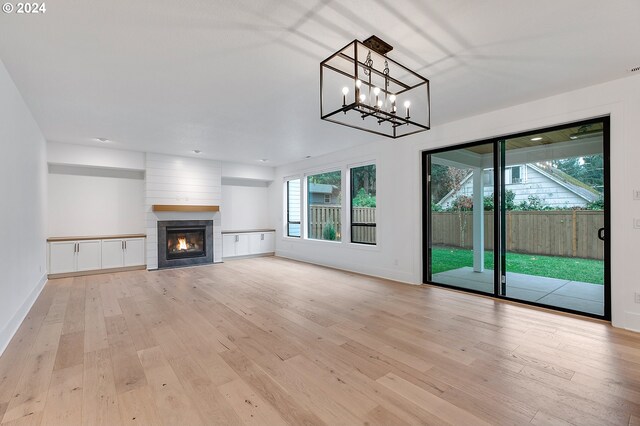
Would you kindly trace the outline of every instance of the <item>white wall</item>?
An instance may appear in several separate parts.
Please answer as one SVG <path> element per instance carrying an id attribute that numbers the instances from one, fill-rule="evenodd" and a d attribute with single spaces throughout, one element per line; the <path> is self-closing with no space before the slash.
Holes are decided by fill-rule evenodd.
<path id="1" fill-rule="evenodd" d="M 223 178 L 221 206 L 221 222 L 223 231 L 238 230 L 263 229 L 272 229 L 273 225 L 270 214 L 268 184 L 265 182 L 245 183 L 241 182 L 233 182 L 233 184 L 226 184 Z"/>
<path id="2" fill-rule="evenodd" d="M 156 269 L 158 265 L 157 254 L 157 220 L 213 220 L 214 246 L 214 262 L 220 262 L 222 258 L 222 245 L 220 213 L 201 213 L 153 212 L 151 207 L 155 204 L 176 205 L 220 205 L 221 199 L 221 163 L 216 161 L 147 153 L 146 158 L 146 176 L 145 199 L 147 245 L 147 269 Z"/>
<path id="3" fill-rule="evenodd" d="M 228 162 L 221 162 L 221 175 L 223 178 L 242 179 L 261 181 L 272 181 L 275 174 L 275 168 L 266 166 L 244 164 Z"/>
<path id="4" fill-rule="evenodd" d="M 48 174 L 48 236 L 83 236 L 145 233 L 144 202 L 144 180 L 140 178 L 130 178 L 53 173 Z"/>
<path id="5" fill-rule="evenodd" d="M 109 168 L 127 169 L 132 170 L 145 170 L 145 153 L 139 152 L 111 149 L 107 142 L 102 146 L 89 146 L 52 142 L 47 142 L 47 161 L 51 164 L 57 164 L 78 165 Z"/>
<path id="6" fill-rule="evenodd" d="M 640 246 L 640 230 L 633 228 L 633 218 L 640 218 L 640 202 L 632 199 L 633 189 L 640 190 L 640 168 L 636 165 L 640 157 L 640 145 L 637 140 L 640 111 L 640 76 L 633 76 L 468 118 L 437 126 L 430 131 L 404 139 L 372 141 L 370 145 L 351 149 L 277 168 L 274 183 L 270 191 L 272 218 L 278 231 L 277 255 L 314 262 L 417 284 L 422 281 L 422 268 L 421 151 L 429 149 L 478 140 L 605 115 L 611 115 L 611 171 L 612 229 L 608 232 L 612 245 L 612 322 L 616 326 L 640 331 L 640 304 L 634 303 L 634 292 L 640 292 L 635 267 Z M 378 247 L 370 249 L 343 243 L 299 240 L 283 237 L 283 178 L 307 170 L 318 170 L 361 160 L 370 157 L 377 159 L 378 181 Z M 345 137 L 355 130 L 345 129 Z"/>
<path id="7" fill-rule="evenodd" d="M 46 235 L 46 144 L 43 136 L 2 62 L 0 63 L 0 144 L 2 151 L 0 158 L 0 197 L 2 204 L 0 211 L 0 354 L 2 353 L 40 292 L 46 280 Z"/>

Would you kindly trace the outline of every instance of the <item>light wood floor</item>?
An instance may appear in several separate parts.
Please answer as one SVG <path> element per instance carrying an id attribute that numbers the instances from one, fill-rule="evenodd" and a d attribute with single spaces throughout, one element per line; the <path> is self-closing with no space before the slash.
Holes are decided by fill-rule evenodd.
<path id="1" fill-rule="evenodd" d="M 485 424 L 640 425 L 640 336 L 596 322 L 437 288 L 404 285 L 272 257 L 226 262 L 220 265 L 156 272 L 139 271 L 50 281 L 0 361 L 0 417 L 3 425 L 146 424 L 185 425 L 208 424 L 302 425 L 309 424 L 446 424 L 479 425 Z"/>

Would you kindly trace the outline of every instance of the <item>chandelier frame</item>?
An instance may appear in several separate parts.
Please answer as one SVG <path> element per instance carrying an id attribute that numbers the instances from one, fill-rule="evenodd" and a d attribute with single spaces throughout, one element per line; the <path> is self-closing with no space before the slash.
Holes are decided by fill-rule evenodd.
<path id="1" fill-rule="evenodd" d="M 346 45 L 320 63 L 320 105 L 321 119 L 327 121 L 379 135 L 389 137 L 393 139 L 429 130 L 431 110 L 430 99 L 430 84 L 429 80 L 385 55 L 394 48 L 374 35 L 362 42 L 356 39 Z M 389 112 L 378 104 L 371 105 L 371 98 L 368 102 L 360 101 L 359 94 L 361 80 L 369 79 L 369 95 L 372 86 L 370 82 L 372 75 L 384 80 L 384 87 L 377 88 L 385 99 L 392 95 L 392 99 L 422 86 L 426 89 L 426 117 L 422 116 L 419 120 L 409 115 L 409 108 L 406 104 L 406 116 L 397 113 L 395 102 Z M 326 112 L 327 106 L 325 99 L 325 72 L 337 73 L 352 80 L 355 93 L 353 102 L 346 102 L 346 93 L 344 93 L 342 106 Z M 340 121 L 341 115 L 359 113 L 362 120 L 376 120 L 379 126 L 386 125 L 379 130 Z M 402 71 L 405 76 L 411 76 L 411 84 L 389 74 L 389 64 L 396 70 Z M 347 61 L 353 64 L 351 71 L 340 69 L 331 63 L 337 58 Z M 385 68 L 381 70 L 374 67 L 371 58 L 372 51 L 383 58 Z M 411 126 L 411 130 L 407 132 L 398 132 L 399 126 Z M 368 54 L 364 62 L 362 56 L 357 56 L 359 51 L 368 50 Z M 394 91 L 387 90 L 390 84 L 402 89 Z M 344 52 L 352 48 L 353 57 Z M 348 91 L 348 86 L 343 89 Z"/>

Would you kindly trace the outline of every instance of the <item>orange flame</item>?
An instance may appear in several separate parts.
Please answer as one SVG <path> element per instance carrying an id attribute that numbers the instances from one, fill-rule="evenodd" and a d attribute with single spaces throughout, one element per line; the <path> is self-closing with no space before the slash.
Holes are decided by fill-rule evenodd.
<path id="1" fill-rule="evenodd" d="M 178 238 L 178 242 L 179 244 L 178 249 L 181 250 L 187 250 L 188 246 L 187 248 L 186 238 Z"/>

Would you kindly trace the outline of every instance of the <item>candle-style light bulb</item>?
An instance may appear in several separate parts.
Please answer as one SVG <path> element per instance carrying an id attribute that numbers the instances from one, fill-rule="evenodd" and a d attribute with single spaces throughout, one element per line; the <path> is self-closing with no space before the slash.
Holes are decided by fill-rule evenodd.
<path id="1" fill-rule="evenodd" d="M 410 105 L 412 104 L 408 100 L 404 102 L 404 105 L 406 109 L 406 119 L 409 119 L 410 117 Z"/>
<path id="2" fill-rule="evenodd" d="M 366 96 L 365 94 L 361 94 L 360 97 L 360 102 L 363 103 L 366 101 Z"/>
<path id="3" fill-rule="evenodd" d="M 378 96 L 380 92 L 380 88 L 376 87 L 373 90 L 375 97 L 375 105 L 379 106 L 379 98 Z"/>
<path id="4" fill-rule="evenodd" d="M 361 80 L 357 79 L 355 84 L 357 88 L 360 88 L 362 84 Z"/>
<path id="5" fill-rule="evenodd" d="M 349 92 L 349 88 L 347 87 L 343 87 L 342 91 L 343 95 L 343 107 L 346 106 L 346 96 Z"/>
<path id="6" fill-rule="evenodd" d="M 394 114 L 396 113 L 396 95 L 391 95 L 389 96 L 389 100 L 391 103 L 391 113 Z"/>
<path id="7" fill-rule="evenodd" d="M 383 101 L 382 100 L 378 100 L 377 104 L 378 108 L 381 108 L 383 104 Z"/>

